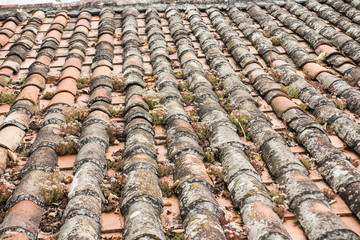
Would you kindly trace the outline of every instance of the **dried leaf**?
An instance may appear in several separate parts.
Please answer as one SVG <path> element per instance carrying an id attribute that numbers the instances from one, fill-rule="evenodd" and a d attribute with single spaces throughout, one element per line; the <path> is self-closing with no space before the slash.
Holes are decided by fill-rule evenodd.
<path id="1" fill-rule="evenodd" d="M 178 185 L 179 181 L 180 180 L 176 180 L 176 182 L 170 187 L 173 189 Z"/>
<path id="2" fill-rule="evenodd" d="M 12 152 L 12 151 L 8 149 L 7 152 L 10 159 L 15 162 L 17 158 L 16 154 Z"/>
<path id="3" fill-rule="evenodd" d="M 184 229 L 176 229 L 171 231 L 174 233 L 179 234 L 186 232 L 184 230 Z"/>
<path id="4" fill-rule="evenodd" d="M 315 60 L 316 62 L 320 61 L 324 61 L 326 58 L 326 52 L 323 52 L 319 54 L 318 57 L 317 56 Z"/>

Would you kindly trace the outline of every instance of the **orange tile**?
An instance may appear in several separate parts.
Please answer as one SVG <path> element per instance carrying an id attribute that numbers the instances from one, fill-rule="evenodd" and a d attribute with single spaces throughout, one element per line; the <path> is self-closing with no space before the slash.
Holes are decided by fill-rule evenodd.
<path id="1" fill-rule="evenodd" d="M 39 101 L 40 109 L 45 109 L 48 105 L 50 102 L 50 100 L 48 100 L 40 99 Z"/>
<path id="2" fill-rule="evenodd" d="M 351 215 L 352 213 L 351 211 L 344 201 L 337 195 L 336 195 L 334 200 L 336 201 L 330 205 L 331 208 L 336 214 L 341 215 Z M 314 183 L 322 190 L 325 189 L 330 189 L 330 188 L 325 182 L 321 181 L 317 182 Z"/>
<path id="3" fill-rule="evenodd" d="M 8 104 L 4 105 L 0 105 L 0 114 L 7 113 L 8 113 L 10 109 L 10 105 Z"/>
<path id="4" fill-rule="evenodd" d="M 262 183 L 265 184 L 269 184 L 274 183 L 274 181 L 271 176 L 268 170 L 266 169 L 262 171 L 261 174 Z"/>
<path id="5" fill-rule="evenodd" d="M 62 170 L 69 170 L 73 169 L 74 164 L 76 157 L 76 155 L 67 155 L 65 156 L 59 156 L 58 159 L 58 165 L 61 171 Z"/>
<path id="6" fill-rule="evenodd" d="M 320 45 L 315 51 L 318 53 L 316 54 L 320 54 L 324 52 L 325 52 L 326 56 L 327 57 L 328 57 L 333 54 L 335 53 L 339 53 L 335 47 L 327 45 L 328 44 L 324 44 Z"/>
<path id="7" fill-rule="evenodd" d="M 346 145 L 340 138 L 335 135 L 333 135 L 329 136 L 330 139 L 332 144 L 337 148 L 345 148 L 346 146 Z"/>
<path id="8" fill-rule="evenodd" d="M 303 231 L 297 224 L 294 220 L 286 220 L 283 224 L 286 229 L 289 233 L 292 238 L 298 240 L 305 240 L 307 239 L 304 232 Z"/>
<path id="9" fill-rule="evenodd" d="M 262 99 L 260 102 L 261 105 L 260 105 L 259 109 L 263 112 L 267 112 L 272 111 L 272 108 L 269 104 L 268 105 L 266 101 Z"/>
<path id="10" fill-rule="evenodd" d="M 277 130 L 286 129 L 286 127 L 281 119 L 278 118 L 275 114 L 271 112 L 272 113 L 268 113 L 264 114 L 269 118 L 270 118 L 271 122 L 273 125 L 273 129 Z"/>
<path id="11" fill-rule="evenodd" d="M 76 100 L 76 105 L 78 105 L 80 107 L 86 107 L 89 100 L 89 95 L 87 94 L 82 94 L 78 96 Z"/>
<path id="12" fill-rule="evenodd" d="M 5 5 L 0 5 L 0 8 L 17 8 L 18 6 L 18 4 L 9 4 Z"/>
<path id="13" fill-rule="evenodd" d="M 356 159 L 360 159 L 360 158 L 359 154 L 353 151 L 347 150 L 343 151 L 343 152 L 347 157 L 355 160 Z"/>
<path id="14" fill-rule="evenodd" d="M 287 219 L 293 219 L 295 217 L 293 213 L 288 210 L 286 210 L 284 214 L 284 218 Z"/>
<path id="15" fill-rule="evenodd" d="M 316 181 L 321 181 L 322 179 L 322 178 L 319 173 L 316 169 L 310 169 L 309 172 L 310 173 L 309 176 L 311 179 L 311 180 Z"/>
<path id="16" fill-rule="evenodd" d="M 179 215 L 180 215 L 180 205 L 179 201 L 177 197 L 172 197 L 168 198 L 163 198 L 164 206 L 163 213 L 162 211 L 161 217 L 164 227 L 168 228 L 171 227 L 177 226 L 182 223 L 181 222 Z"/>
<path id="17" fill-rule="evenodd" d="M 30 65 L 34 62 L 35 62 L 35 59 L 31 58 L 26 58 L 25 61 L 24 60 L 21 64 L 21 68 L 23 69 L 27 68 L 25 69 L 29 68 Z"/>
<path id="18" fill-rule="evenodd" d="M 67 20 L 64 16 L 60 15 L 56 17 L 55 16 L 54 23 L 58 23 L 65 27 L 67 22 Z"/>
<path id="19" fill-rule="evenodd" d="M 102 213 L 101 215 L 102 227 L 101 231 L 104 232 L 117 232 L 123 229 L 124 227 L 124 222 L 123 218 L 120 214 L 112 213 Z"/>
<path id="20" fill-rule="evenodd" d="M 43 20 L 45 17 L 45 13 L 43 11 L 39 10 L 37 11 L 33 14 L 33 17 L 35 17 L 39 18 Z"/>
<path id="21" fill-rule="evenodd" d="M 51 106 L 57 104 L 66 104 L 70 106 L 72 106 L 74 103 L 74 98 L 75 98 L 71 93 L 65 92 L 61 92 L 54 95 L 54 96 L 51 100 L 48 106 Z"/>
<path id="22" fill-rule="evenodd" d="M 303 147 L 299 146 L 294 146 L 296 147 L 290 147 L 290 150 L 294 153 L 306 153 L 306 151 Z"/>
<path id="23" fill-rule="evenodd" d="M 20 221 L 22 222 L 22 226 L 26 226 L 26 230 L 30 232 L 35 235 L 37 235 L 38 229 L 40 223 L 43 210 L 42 207 L 39 206 L 32 201 L 24 200 L 23 200 L 17 203 L 9 210 L 5 219 L 2 224 L 2 227 L 5 228 L 17 227 Z"/>
<path id="24" fill-rule="evenodd" d="M 166 139 L 167 137 L 166 133 L 166 129 L 162 126 L 157 125 L 154 127 L 155 133 L 155 138 L 157 138 Z"/>
<path id="25" fill-rule="evenodd" d="M 281 96 L 277 96 L 271 100 L 271 105 L 278 116 L 281 117 L 283 113 L 290 109 L 295 108 L 300 109 L 298 106 L 289 99 L 287 97 Z"/>
<path id="26" fill-rule="evenodd" d="M 118 233 L 105 233 L 101 234 L 101 239 L 105 239 L 118 240 L 122 240 L 123 238 L 122 239 L 123 234 L 120 232 Z"/>
<path id="27" fill-rule="evenodd" d="M 332 210 L 337 214 L 341 216 L 351 215 L 352 213 L 348 206 L 346 204 L 341 198 L 339 195 L 337 195 L 334 200 L 336 201 L 330 205 Z"/>
<path id="28" fill-rule="evenodd" d="M 119 93 L 112 93 L 113 97 L 112 95 L 112 104 L 125 104 L 125 96 Z"/>
<path id="29" fill-rule="evenodd" d="M 169 162 L 168 158 L 167 157 L 167 150 L 165 146 L 163 145 L 157 145 L 156 147 L 157 151 L 158 161 L 159 163 L 164 162 Z"/>
<path id="30" fill-rule="evenodd" d="M 37 60 L 38 61 L 46 65 L 49 65 L 51 62 L 51 60 L 48 56 L 42 55 L 38 57 Z"/>
<path id="31" fill-rule="evenodd" d="M 84 26 L 88 28 L 90 30 L 91 30 L 91 26 L 89 21 L 86 19 L 79 19 L 76 24 L 76 26 Z"/>
<path id="32" fill-rule="evenodd" d="M 75 80 L 79 78 L 80 76 L 80 70 L 75 67 L 69 66 L 71 67 L 68 67 L 62 71 L 60 79 L 63 79 L 69 77 L 75 79 Z"/>
<path id="33" fill-rule="evenodd" d="M 0 239 L 5 239 L 20 240 L 28 240 L 29 238 L 27 234 L 23 233 L 8 233 L 6 234 L 5 234 L 1 236 L 2 238 Z M 1 9 L 1 5 L 0 7 Z"/>
<path id="34" fill-rule="evenodd" d="M 103 41 L 107 41 L 113 44 L 114 44 L 114 37 L 110 34 L 104 34 L 100 36 L 99 41 L 99 42 Z"/>
<path id="35" fill-rule="evenodd" d="M 99 66 L 98 68 L 97 66 L 93 72 L 92 77 L 94 78 L 100 76 L 111 76 L 111 74 L 112 70 L 109 67 L 105 66 Z"/>
<path id="36" fill-rule="evenodd" d="M 110 145 L 106 154 L 106 158 L 111 159 L 114 152 L 124 150 L 124 147 L 125 143 L 123 142 L 121 142 L 117 145 L 111 146 Z"/>
<path id="37" fill-rule="evenodd" d="M 0 34 L 0 46 L 2 47 L 6 45 L 9 41 L 9 37 L 8 36 L 4 34 Z"/>
<path id="38" fill-rule="evenodd" d="M 113 176 L 117 174 L 119 172 L 116 172 L 116 171 L 112 169 L 108 169 L 107 171 L 107 175 L 109 176 Z"/>
<path id="39" fill-rule="evenodd" d="M 40 91 L 40 89 L 39 88 L 35 86 L 29 85 L 22 89 L 22 90 L 16 99 L 16 101 L 23 100 L 28 100 L 32 102 L 32 103 L 36 105 Z"/>
<path id="40" fill-rule="evenodd" d="M 349 228 L 359 235 L 360 235 L 360 223 L 358 219 L 354 217 L 341 217 L 341 218 Z"/>
<path id="41" fill-rule="evenodd" d="M 68 92 L 75 96 L 77 91 L 76 81 L 72 78 L 65 78 L 61 80 L 56 89 L 56 93 L 63 92 Z"/>
<path id="42" fill-rule="evenodd" d="M 17 26 L 15 22 L 11 21 L 8 21 L 1 27 L 12 30 L 13 31 L 15 31 Z"/>

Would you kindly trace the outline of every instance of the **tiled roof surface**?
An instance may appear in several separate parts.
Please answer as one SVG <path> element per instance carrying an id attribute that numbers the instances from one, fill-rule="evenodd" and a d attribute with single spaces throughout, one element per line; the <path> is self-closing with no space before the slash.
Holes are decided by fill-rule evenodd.
<path id="1" fill-rule="evenodd" d="M 307 239 L 360 239 L 360 128 L 359 124 L 360 104 L 360 2 L 353 0 L 311 0 L 304 2 L 296 1 L 256 2 L 217 2 L 178 1 L 178 5 L 167 5 L 165 1 L 154 1 L 152 6 L 136 0 L 125 3 L 89 1 L 84 3 L 55 5 L 28 6 L 16 11 L 16 6 L 2 6 L 0 36 L 0 239 Z"/>

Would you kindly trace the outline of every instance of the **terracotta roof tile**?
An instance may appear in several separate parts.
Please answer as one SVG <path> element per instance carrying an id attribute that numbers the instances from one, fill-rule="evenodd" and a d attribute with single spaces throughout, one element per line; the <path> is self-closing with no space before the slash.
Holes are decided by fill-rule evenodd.
<path id="1" fill-rule="evenodd" d="M 321 239 L 326 238 L 359 239 L 359 158 L 360 148 L 359 105 L 360 70 L 357 64 L 360 60 L 359 49 L 359 4 L 353 0 L 300 1 L 247 3 L 241 1 L 230 7 L 223 1 L 194 1 L 185 5 L 182 0 L 175 6 L 168 6 L 161 0 L 155 0 L 156 5 L 124 3 L 109 1 L 102 3 L 90 1 L 83 6 L 75 3 L 60 6 L 70 11 L 58 11 L 53 4 L 24 6 L 9 15 L 0 14 L 3 23 L 0 29 L 0 92 L 0 170 L 5 173 L 2 178 L 12 196 L 7 202 L 8 214 L 0 213 L 0 238 L 52 238 L 56 233 L 59 239 L 79 238 L 134 239 L 145 237 L 164 239 L 178 237 L 205 239 L 255 239 L 277 237 L 283 239 Z M 48 181 L 65 195 L 58 198 L 46 199 Z M 26 22 L 23 13 L 32 9 L 32 16 Z M 48 180 L 39 183 L 39 177 Z"/>

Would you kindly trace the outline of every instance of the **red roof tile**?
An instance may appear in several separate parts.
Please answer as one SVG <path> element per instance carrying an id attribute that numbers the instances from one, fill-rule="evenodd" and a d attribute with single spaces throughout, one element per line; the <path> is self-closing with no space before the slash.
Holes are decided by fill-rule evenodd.
<path id="1" fill-rule="evenodd" d="M 241 1 L 230 7 L 223 1 L 198 1 L 185 5 L 181 1 L 175 6 L 168 6 L 157 0 L 158 5 L 122 3 L 109 0 L 102 5 L 92 1 L 86 2 L 87 10 L 77 3 L 61 4 L 71 17 L 51 4 L 26 6 L 20 11 L 0 16 L 4 23 L 0 29 L 0 164 L 1 171 L 6 173 L 0 181 L 0 189 L 7 188 L 9 193 L 0 204 L 4 208 L 8 196 L 8 213 L 0 212 L 0 238 L 49 238 L 56 234 L 59 239 L 79 238 L 136 239 L 145 236 L 160 239 L 170 238 L 229 239 L 236 235 L 238 239 L 255 239 L 277 237 L 285 239 L 359 238 L 359 181 L 360 128 L 358 124 L 360 87 L 358 16 L 356 1 L 346 0 L 306 1 L 301 5 L 293 1 L 270 3 L 256 1 L 259 6 Z M 49 188 L 59 192 L 59 198 L 46 199 Z M 32 10 L 31 18 L 25 20 L 22 12 Z"/>

